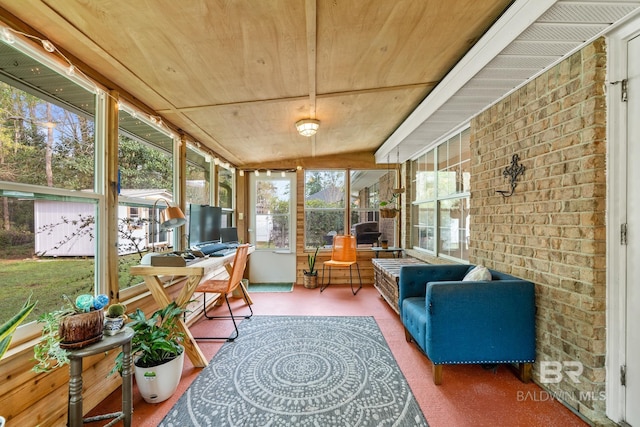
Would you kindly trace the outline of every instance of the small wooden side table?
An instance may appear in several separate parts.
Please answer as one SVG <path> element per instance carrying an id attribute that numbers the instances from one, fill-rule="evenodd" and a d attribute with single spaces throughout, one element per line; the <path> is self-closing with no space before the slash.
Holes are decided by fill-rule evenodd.
<path id="1" fill-rule="evenodd" d="M 371 250 L 375 253 L 375 257 L 379 259 L 379 254 L 382 252 L 388 252 L 392 253 L 393 257 L 396 258 L 402 258 L 403 253 L 404 249 L 399 247 L 390 247 L 386 248 L 378 247 L 372 247 Z"/>
<path id="2" fill-rule="evenodd" d="M 113 418 L 105 427 L 114 425 L 122 419 L 125 427 L 130 427 L 133 409 L 132 400 L 132 378 L 131 341 L 135 331 L 126 326 L 122 331 L 112 336 L 105 336 L 102 340 L 83 348 L 75 350 L 69 350 L 70 368 L 68 414 L 68 427 L 82 427 L 84 423 L 105 420 Z M 122 411 L 114 413 L 101 415 L 83 419 L 82 376 L 82 370 L 83 358 L 104 352 L 121 346 L 124 357 L 123 361 L 122 384 Z"/>

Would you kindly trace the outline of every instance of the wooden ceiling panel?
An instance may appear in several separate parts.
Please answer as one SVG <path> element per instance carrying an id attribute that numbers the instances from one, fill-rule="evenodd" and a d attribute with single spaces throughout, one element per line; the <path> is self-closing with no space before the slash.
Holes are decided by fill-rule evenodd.
<path id="1" fill-rule="evenodd" d="M 307 93 L 307 74 L 305 12 L 302 2 L 289 0 L 274 0 L 257 2 L 190 0 L 186 3 L 172 0 L 115 0 L 95 2 L 63 2 L 47 0 L 49 7 L 110 54 L 115 61 L 122 64 L 150 86 L 158 89 L 169 102 L 177 107 L 288 97 Z"/>
<path id="2" fill-rule="evenodd" d="M 316 156 L 325 156 L 342 153 L 376 151 L 371 147 L 377 144 L 377 139 L 383 135 L 389 135 L 396 129 L 398 116 L 412 106 L 420 102 L 430 90 L 431 86 L 417 86 L 393 90 L 355 93 L 336 96 L 319 96 L 317 102 L 318 117 L 322 117 L 320 128 L 316 137 Z"/>
<path id="3" fill-rule="evenodd" d="M 295 128 L 295 121 L 305 117 L 308 110 L 308 99 L 285 100 L 217 106 L 192 110 L 179 114 L 182 118 L 166 113 L 173 123 L 194 122 L 199 124 L 202 135 L 192 134 L 213 151 L 222 152 L 219 148 L 209 143 L 210 138 L 224 142 L 223 146 L 233 148 L 226 157 L 237 165 L 262 161 L 266 158 L 276 160 L 305 157 L 312 155 L 309 139 L 298 134 Z"/>
<path id="4" fill-rule="evenodd" d="M 318 94 L 326 93 L 438 81 L 475 42 L 511 1 L 508 0 L 484 1 L 470 0 L 446 1 L 438 0 L 419 1 L 409 0 L 385 1 L 372 0 L 364 1 L 332 1 L 318 1 L 318 39 L 317 43 L 318 73 Z"/>
<path id="5" fill-rule="evenodd" d="M 24 22 L 88 68 L 88 74 L 110 89 L 116 89 L 129 101 L 148 107 L 148 112 L 162 116 L 164 121 L 238 166 L 289 159 L 329 157 L 354 152 L 373 153 L 507 7 L 511 0 L 384 0 L 94 0 L 0 0 L 0 6 L 18 19 L 0 10 L 0 19 L 25 30 Z M 322 122 L 315 138 L 300 137 L 293 126 L 296 120 L 313 116 Z"/>

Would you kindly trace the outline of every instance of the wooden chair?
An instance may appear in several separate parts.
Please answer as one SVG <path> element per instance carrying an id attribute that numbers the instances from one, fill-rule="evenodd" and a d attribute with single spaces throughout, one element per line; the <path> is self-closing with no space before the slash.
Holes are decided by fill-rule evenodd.
<path id="1" fill-rule="evenodd" d="M 193 337 L 196 339 L 225 339 L 229 341 L 235 340 L 239 336 L 236 320 L 232 310 L 227 296 L 239 287 L 242 292 L 243 296 L 249 307 L 250 315 L 240 316 L 247 319 L 253 315 L 250 300 L 241 283 L 246 265 L 249 245 L 245 244 L 238 246 L 234 259 L 231 273 L 228 280 L 218 280 L 212 279 L 202 281 L 197 287 L 195 291 L 203 293 L 203 304 L 204 316 L 208 319 L 231 319 L 235 329 L 235 336 L 231 337 Z M 219 293 L 224 299 L 229 311 L 229 316 L 211 316 L 207 315 L 206 298 L 206 293 Z"/>
<path id="2" fill-rule="evenodd" d="M 362 288 L 362 282 L 359 267 L 357 263 L 357 254 L 356 249 L 357 245 L 355 236 L 351 235 L 337 235 L 334 236 L 331 259 L 323 263 L 323 267 L 321 292 L 330 285 L 332 268 L 349 268 L 350 284 L 353 295 L 356 295 L 358 291 Z M 359 278 L 360 285 L 355 291 L 353 286 L 352 269 L 351 269 L 354 264 L 356 266 Z M 324 285 L 324 275 L 325 267 L 329 267 L 329 274 L 328 283 Z"/>

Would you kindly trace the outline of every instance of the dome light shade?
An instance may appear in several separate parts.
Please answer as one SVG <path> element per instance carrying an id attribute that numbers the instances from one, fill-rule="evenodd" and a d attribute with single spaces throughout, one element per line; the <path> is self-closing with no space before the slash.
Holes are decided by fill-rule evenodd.
<path id="1" fill-rule="evenodd" d="M 309 137 L 313 136 L 317 131 L 319 127 L 320 121 L 313 119 L 303 119 L 296 122 L 295 126 L 299 133 L 304 136 Z"/>

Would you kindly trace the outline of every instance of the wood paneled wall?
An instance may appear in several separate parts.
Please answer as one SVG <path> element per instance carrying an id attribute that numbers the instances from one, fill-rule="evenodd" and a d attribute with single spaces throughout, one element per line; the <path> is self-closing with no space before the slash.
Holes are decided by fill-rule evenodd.
<path id="1" fill-rule="evenodd" d="M 11 351 L 0 363 L 0 372 L 2 376 L 2 386 L 0 390 L 0 414 L 6 418 L 9 426 L 67 426 L 67 411 L 69 367 L 64 366 L 46 374 L 37 374 L 31 371 L 35 363 L 33 359 L 33 346 L 37 340 L 32 340 Z M 120 352 L 119 348 L 105 353 L 85 358 L 83 362 L 83 410 L 85 414 L 95 407 L 122 384 L 118 374 L 108 375 L 112 368 L 114 359 Z M 124 301 L 130 313 L 139 308 L 149 315 L 159 307 L 146 291 Z M 190 312 L 187 317 L 187 325 L 191 324 L 202 316 L 202 295 L 195 295 L 193 303 L 189 305 Z M 181 280 L 167 287 L 169 293 L 172 297 L 176 297 L 185 281 Z M 213 277 L 218 278 L 228 277 L 226 270 L 222 267 L 214 273 Z M 216 300 L 214 295 L 211 304 Z"/>

